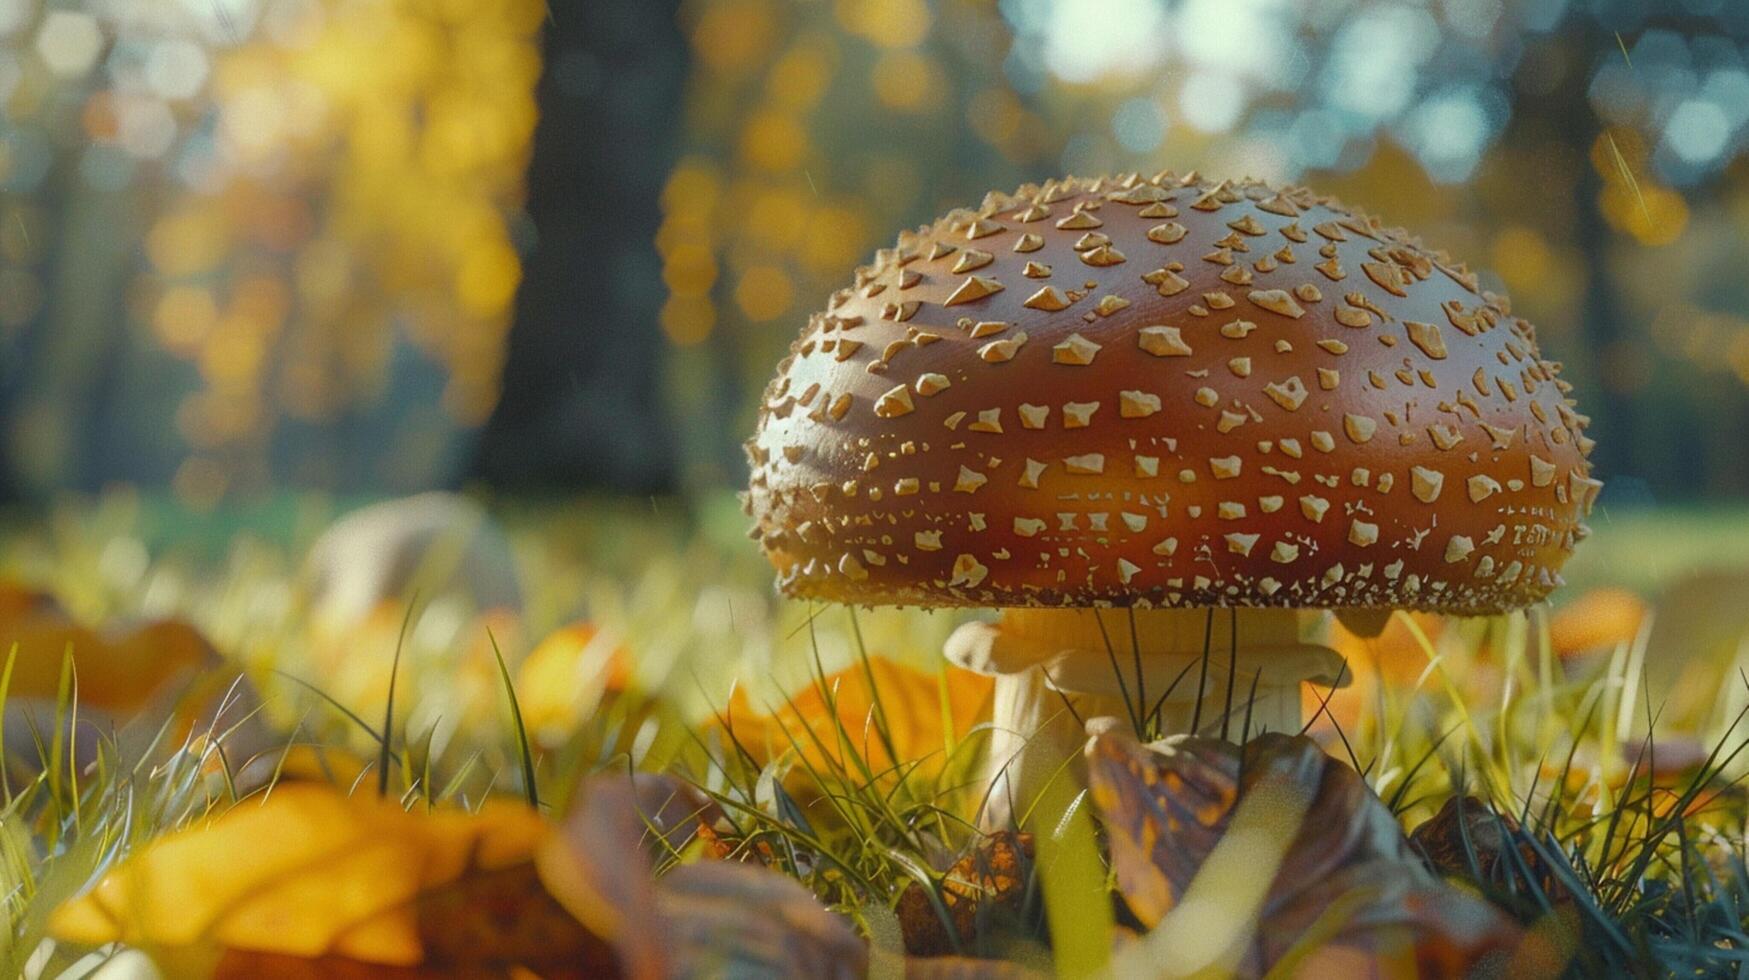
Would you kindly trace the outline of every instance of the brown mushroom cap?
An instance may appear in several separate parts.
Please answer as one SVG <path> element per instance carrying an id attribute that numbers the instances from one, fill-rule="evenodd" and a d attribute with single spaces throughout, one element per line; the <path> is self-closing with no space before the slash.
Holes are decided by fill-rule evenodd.
<path id="1" fill-rule="evenodd" d="M 1459 263 L 1310 190 L 1166 175 L 1031 184 L 902 236 L 814 316 L 766 391 L 755 438 L 748 509 L 783 590 L 794 596 L 876 604 L 1035 606 L 1085 605 L 1379 607 L 1487 613 L 1534 603 L 1555 587 L 1601 484 L 1590 478 L 1584 426 L 1555 364 L 1541 359 L 1533 329 Z"/>

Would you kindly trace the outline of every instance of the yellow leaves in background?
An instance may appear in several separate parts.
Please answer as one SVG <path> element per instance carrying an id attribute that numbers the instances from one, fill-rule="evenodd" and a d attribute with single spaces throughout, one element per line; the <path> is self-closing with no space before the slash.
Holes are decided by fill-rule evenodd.
<path id="1" fill-rule="evenodd" d="M 922 762 L 921 772 L 939 772 L 955 748 L 978 725 L 991 717 L 993 678 L 943 663 L 938 671 L 924 671 L 880 657 L 871 657 L 845 669 L 797 691 L 765 713 L 754 710 L 744 691 L 738 689 L 725 714 L 735 740 L 762 761 L 794 747 L 805 764 L 819 769 L 836 768 L 856 771 L 851 753 L 862 758 L 876 774 L 896 765 Z M 869 684 L 871 674 L 879 699 L 878 709 Z"/>
<path id="2" fill-rule="evenodd" d="M 1623 588 L 1609 587 L 1587 592 L 1559 606 L 1549 618 L 1550 645 L 1558 656 L 1567 657 L 1596 652 L 1608 652 L 1619 645 L 1633 643 L 1650 611 L 1648 604 L 1635 593 Z"/>
<path id="3" fill-rule="evenodd" d="M 836 0 L 834 8 L 838 21 L 846 30 L 863 37 L 878 46 L 886 48 L 908 48 L 921 44 L 928 36 L 932 23 L 930 6 L 922 0 Z"/>
<path id="4" fill-rule="evenodd" d="M 1598 135 L 1590 150 L 1590 162 L 1604 183 L 1598 201 L 1599 210 L 1612 227 L 1630 235 L 1642 245 L 1659 246 L 1671 244 L 1681 237 L 1689 222 L 1689 209 L 1683 196 L 1671 188 L 1655 183 L 1648 167 L 1649 152 L 1644 138 L 1636 128 L 1610 127 Z"/>
<path id="5" fill-rule="evenodd" d="M 168 277 L 194 276 L 211 270 L 220 262 L 233 243 L 230 217 L 218 203 L 210 201 L 196 201 L 166 214 L 155 224 L 146 237 L 146 254 L 157 271 Z"/>
<path id="6" fill-rule="evenodd" d="M 772 0 L 731 0 L 702 6 L 692 27 L 691 38 L 695 57 L 712 70 L 729 74 L 747 71 L 760 62 L 777 39 L 779 28 L 779 14 Z"/>
<path id="7" fill-rule="evenodd" d="M 952 84 L 934 59 L 911 50 L 884 52 L 877 60 L 871 72 L 871 85 L 878 100 L 887 108 L 900 112 L 924 112 L 938 106 L 946 94 L 952 91 Z"/>
<path id="8" fill-rule="evenodd" d="M 1521 303 L 1538 325 L 1539 334 L 1546 330 L 1564 339 L 1578 328 L 1574 318 L 1582 307 L 1583 294 L 1589 282 L 1582 252 L 1571 243 L 1545 235 L 1543 231 L 1526 224 L 1508 224 L 1495 234 L 1489 246 L 1488 259 L 1489 267 L 1499 272 L 1511 292 L 1516 310 Z"/>
<path id="9" fill-rule="evenodd" d="M 152 272 L 139 281 L 141 319 L 164 352 L 200 366 L 204 388 L 186 397 L 177 420 L 198 460 L 209 469 L 177 484 L 183 500 L 208 507 L 241 478 L 271 476 L 265 449 L 281 417 L 326 421 L 381 397 L 397 328 L 408 332 L 419 354 L 437 363 L 448 381 L 442 403 L 451 424 L 481 424 L 497 402 L 511 303 L 523 272 L 505 215 L 519 208 L 537 114 L 534 89 L 540 74 L 539 33 L 548 11 L 540 0 L 460 4 L 442 12 L 414 0 L 367 4 L 317 4 L 295 17 L 241 23 L 242 34 L 193 55 L 211 66 L 210 83 L 180 107 L 189 118 L 171 137 L 207 130 L 214 146 L 148 196 L 161 200 L 143 237 Z M 251 283 L 262 278 L 277 284 L 285 299 L 266 317 L 251 303 Z"/>
<path id="10" fill-rule="evenodd" d="M 789 276 L 781 269 L 775 266 L 755 265 L 743 271 L 735 291 L 736 302 L 749 320 L 760 322 L 774 319 L 788 310 L 793 298 L 793 287 Z"/>

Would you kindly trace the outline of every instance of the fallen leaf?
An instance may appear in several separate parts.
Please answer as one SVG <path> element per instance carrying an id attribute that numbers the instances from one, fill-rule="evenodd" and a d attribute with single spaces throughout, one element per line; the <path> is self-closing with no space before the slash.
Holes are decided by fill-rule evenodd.
<path id="1" fill-rule="evenodd" d="M 260 702 L 253 685 L 223 658 L 197 629 L 185 622 L 171 619 L 109 625 L 98 630 L 77 622 L 52 597 L 12 584 L 0 584 L 0 665 L 12 655 L 12 673 L 5 703 L 7 752 L 27 765 L 41 762 L 35 739 L 49 740 L 56 727 L 73 718 L 60 700 L 62 677 L 70 656 L 79 725 L 69 733 L 71 760 L 81 769 L 96 758 L 102 738 L 114 736 L 127 758 L 134 758 L 159 738 L 172 747 L 207 729 L 225 732 L 227 754 L 242 760 L 271 745 L 266 723 L 253 715 Z"/>
<path id="2" fill-rule="evenodd" d="M 633 679 L 630 653 L 611 635 L 586 622 L 578 622 L 559 629 L 541 641 L 519 666 L 515 684 L 525 724 L 532 738 L 546 744 L 556 744 L 568 736 L 608 698 L 628 691 Z"/>
<path id="3" fill-rule="evenodd" d="M 16 582 L 0 580 L 0 622 L 14 621 L 20 616 L 45 613 L 58 615 L 65 619 L 65 614 L 58 603 L 48 594 L 28 588 Z"/>
<path id="4" fill-rule="evenodd" d="M 398 704 L 417 704 L 422 711 L 452 720 L 465 731 L 502 730 L 505 718 L 504 686 L 494 646 L 515 670 L 523 628 L 519 613 L 496 607 L 465 616 L 453 605 L 446 608 L 421 601 L 410 609 L 406 602 L 383 602 L 358 619 L 341 627 L 315 618 L 308 634 L 303 679 L 362 718 L 381 719 L 386 709 L 392 676 Z"/>
<path id="5" fill-rule="evenodd" d="M 11 585 L 0 586 L 0 659 L 16 644 L 17 652 L 8 696 L 52 699 L 57 696 L 65 654 L 71 651 L 78 680 L 80 704 L 125 715 L 140 711 L 170 682 L 192 680 L 196 672 L 216 670 L 224 665 L 215 650 L 195 628 L 178 620 L 162 620 L 95 630 L 75 622 L 52 598 Z"/>
<path id="6" fill-rule="evenodd" d="M 847 922 L 822 907 L 816 898 L 794 879 L 756 865 L 709 860 L 680 867 L 659 879 L 657 890 L 658 936 L 670 949 L 670 961 L 681 965 L 680 974 L 692 976 L 783 976 L 833 978 L 860 978 L 866 971 L 867 947 Z"/>
<path id="7" fill-rule="evenodd" d="M 895 754 L 901 763 L 921 763 L 924 772 L 938 772 L 947 760 L 949 748 L 964 739 L 974 726 L 990 718 L 993 695 L 993 678 L 944 663 L 938 672 L 920 670 L 883 657 L 869 657 L 867 673 L 860 662 L 793 693 L 771 713 L 757 713 L 739 688 L 725 714 L 735 739 L 762 763 L 794 745 L 806 763 L 817 768 L 850 766 L 841 734 L 876 774 L 893 767 Z M 869 682 L 871 672 L 894 752 L 889 752 L 882 735 Z"/>
<path id="8" fill-rule="evenodd" d="M 246 793 L 276 783 L 306 782 L 349 789 L 360 785 L 360 780 L 371 771 L 375 762 L 345 748 L 301 742 L 288 745 L 282 744 L 243 761 L 233 774 L 240 791 Z"/>
<path id="9" fill-rule="evenodd" d="M 598 776 L 587 779 L 561 829 L 541 847 L 537 863 L 545 887 L 582 923 L 615 943 L 625 975 L 635 977 L 740 975 L 755 976 L 860 977 L 867 968 L 868 948 L 845 921 L 822 907 L 816 898 L 795 880 L 757 865 L 710 860 L 680 866 L 653 880 L 648 852 L 638 844 L 649 831 L 637 799 L 648 794 L 619 776 Z"/>
<path id="10" fill-rule="evenodd" d="M 1571 902 L 1572 897 L 1510 814 L 1499 812 L 1474 796 L 1456 796 L 1449 798 L 1436 815 L 1416 828 L 1409 836 L 1410 846 L 1438 875 L 1470 881 L 1499 896 L 1520 895 L 1530 900 L 1532 885 L 1553 903 Z"/>
<path id="11" fill-rule="evenodd" d="M 922 883 L 914 881 L 900 894 L 896 909 L 908 954 L 915 956 L 943 956 L 973 947 L 980 936 L 987 936 L 1001 925 L 1016 923 L 1021 916 L 1034 860 L 1032 835 L 1006 829 L 982 838 L 972 852 L 954 863 L 943 878 L 939 892 L 939 909 Z M 945 909 L 954 932 L 943 919 L 940 909 Z"/>
<path id="12" fill-rule="evenodd" d="M 1522 932 L 1502 911 L 1439 882 L 1412 853 L 1395 818 L 1352 769 L 1329 757 L 1309 738 L 1266 733 L 1242 748 L 1219 740 L 1178 737 L 1145 746 L 1114 730 L 1092 738 L 1087 750 L 1092 798 L 1107 830 L 1118 889 L 1138 920 L 1153 931 L 1138 947 L 1171 949 L 1186 974 L 1200 968 L 1254 977 L 1279 967 L 1300 975 L 1354 975 L 1399 964 L 1424 976 L 1457 976 L 1486 961 L 1503 961 L 1521 944 Z"/>
<path id="13" fill-rule="evenodd" d="M 50 932 L 60 940 L 92 945 L 116 941 L 150 950 L 209 949 L 310 959 L 327 957 L 386 966 L 485 966 L 604 959 L 605 947 L 541 889 L 532 861 L 550 826 L 525 806 L 493 801 L 477 813 L 405 811 L 396 803 L 369 796 L 346 796 L 326 786 L 286 783 L 259 800 L 245 801 L 213 820 L 166 835 L 133 854 L 84 894 L 54 911 Z"/>
<path id="14" fill-rule="evenodd" d="M 1595 589 L 1559 606 L 1550 617 L 1549 628 L 1552 649 L 1559 657 L 1568 658 L 1596 652 L 1607 652 L 1619 645 L 1633 643 L 1649 610 L 1647 603 L 1636 594 L 1626 589 L 1612 587 Z"/>

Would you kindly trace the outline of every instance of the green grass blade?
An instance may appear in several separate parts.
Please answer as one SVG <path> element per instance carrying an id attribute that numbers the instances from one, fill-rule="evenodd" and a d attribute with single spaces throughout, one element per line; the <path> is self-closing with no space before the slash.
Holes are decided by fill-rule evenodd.
<path id="1" fill-rule="evenodd" d="M 409 600 L 406 612 L 399 632 L 391 666 L 378 763 L 378 796 L 386 798 L 388 794 L 389 772 L 389 763 L 392 753 L 394 709 L 399 665 L 406 639 L 417 603 L 416 592 Z"/>
<path id="2" fill-rule="evenodd" d="M 531 809 L 539 810 L 540 804 L 536 782 L 535 765 L 531 746 L 515 689 L 509 670 L 493 631 L 488 628 L 487 635 L 492 647 L 505 693 L 509 703 L 525 786 L 525 798 Z"/>

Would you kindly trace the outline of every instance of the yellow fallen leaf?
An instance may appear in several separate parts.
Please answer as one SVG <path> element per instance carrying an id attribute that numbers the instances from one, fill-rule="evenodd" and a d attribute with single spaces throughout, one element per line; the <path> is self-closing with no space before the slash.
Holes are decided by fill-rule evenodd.
<path id="1" fill-rule="evenodd" d="M 369 759 L 344 747 L 297 742 L 275 746 L 244 760 L 234 773 L 234 778 L 240 790 L 247 792 L 276 783 L 306 782 L 336 786 L 347 790 L 362 785 L 360 780 L 374 769 L 375 759 Z M 226 761 L 214 753 L 208 764 L 217 767 Z"/>
<path id="2" fill-rule="evenodd" d="M 404 811 L 398 804 L 371 796 L 346 796 L 328 786 L 287 783 L 260 800 L 248 800 L 210 822 L 166 835 L 125 860 L 88 892 L 57 909 L 50 921 L 51 934 L 64 941 L 85 944 L 120 942 L 146 949 L 208 947 L 304 957 L 336 956 L 367 963 L 408 966 L 422 963 L 435 936 L 429 923 L 434 912 L 447 909 L 456 922 L 435 933 L 436 938 L 464 933 L 468 915 L 455 912 L 455 892 L 520 875 L 530 904 L 518 918 L 533 918 L 546 894 L 533 884 L 532 859 L 550 825 L 523 805 L 491 801 L 479 813 Z M 573 945 L 582 945 L 582 929 L 555 930 Z M 491 943 L 469 944 L 484 951 Z"/>
<path id="3" fill-rule="evenodd" d="M 939 671 L 924 671 L 881 657 L 871 657 L 867 674 L 860 662 L 791 694 L 770 713 L 758 712 L 739 688 L 726 713 L 733 736 L 758 759 L 768 759 L 794 745 L 799 748 L 803 760 L 815 767 L 847 765 L 840 729 L 848 738 L 850 746 L 876 773 L 887 769 L 895 762 L 879 732 L 868 673 L 872 673 L 894 752 L 901 763 L 924 762 L 924 771 L 939 771 L 949 752 L 976 725 L 990 718 L 993 695 L 993 678 L 944 663 Z M 827 692 L 832 692 L 836 715 L 828 703 Z"/>
<path id="4" fill-rule="evenodd" d="M 526 727 L 535 740 L 550 743 L 559 741 L 577 728 L 606 698 L 628 691 L 632 681 L 630 654 L 613 637 L 585 621 L 567 625 L 548 636 L 523 660 L 516 676 L 515 686 Z"/>
<path id="5" fill-rule="evenodd" d="M 471 615 L 450 617 L 448 610 L 416 605 L 412 622 L 408 622 L 409 605 L 397 600 L 380 603 L 359 619 L 340 624 L 317 618 L 309 631 L 304 679 L 363 718 L 380 718 L 386 708 L 397 649 L 402 650 L 394 686 L 401 703 L 417 703 L 432 714 L 453 720 L 465 731 L 487 731 L 502 723 L 504 706 L 503 684 L 494 652 L 494 641 L 512 667 L 521 645 L 522 622 L 517 612 L 495 607 Z"/>

